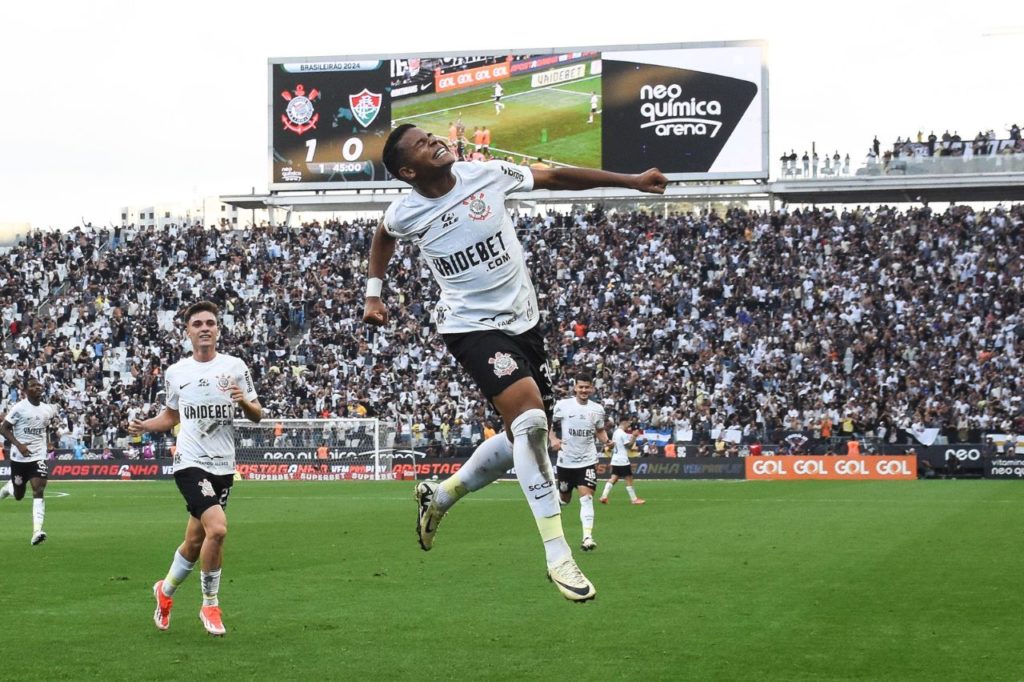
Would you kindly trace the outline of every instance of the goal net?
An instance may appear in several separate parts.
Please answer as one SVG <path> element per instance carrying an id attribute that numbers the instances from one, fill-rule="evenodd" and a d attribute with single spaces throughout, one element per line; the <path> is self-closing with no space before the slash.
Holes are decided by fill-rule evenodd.
<path id="1" fill-rule="evenodd" d="M 235 420 L 236 470 L 240 477 L 251 480 L 378 480 L 394 478 L 393 469 L 395 431 L 394 424 L 374 418 L 298 419 L 265 419 L 257 424 L 244 420 Z"/>

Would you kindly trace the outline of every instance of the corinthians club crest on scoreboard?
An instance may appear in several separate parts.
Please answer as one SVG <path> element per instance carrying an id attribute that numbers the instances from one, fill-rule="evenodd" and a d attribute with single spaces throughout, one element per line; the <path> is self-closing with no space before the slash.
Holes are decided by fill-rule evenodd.
<path id="1" fill-rule="evenodd" d="M 368 128 L 375 119 L 380 111 L 383 96 L 379 93 L 374 93 L 365 88 L 360 92 L 348 97 L 351 110 L 357 122 L 365 128 Z"/>
<path id="2" fill-rule="evenodd" d="M 320 115 L 315 110 L 313 102 L 320 98 L 320 92 L 315 87 L 307 94 L 302 84 L 297 84 L 293 92 L 285 90 L 280 95 L 288 102 L 285 113 L 280 117 L 285 128 L 301 135 L 310 129 L 315 128 Z"/>

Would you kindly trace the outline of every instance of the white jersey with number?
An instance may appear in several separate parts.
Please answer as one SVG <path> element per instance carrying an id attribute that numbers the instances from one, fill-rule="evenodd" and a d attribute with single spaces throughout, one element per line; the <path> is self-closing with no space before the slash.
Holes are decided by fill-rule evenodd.
<path id="1" fill-rule="evenodd" d="M 456 162 L 452 168 L 456 186 L 445 195 L 435 199 L 427 198 L 414 191 L 391 205 L 384 216 L 384 229 L 390 236 L 415 243 L 440 288 L 441 297 L 434 311 L 438 333 L 455 333 L 496 330 L 512 335 L 522 334 L 535 326 L 539 318 L 537 296 L 526 265 L 522 248 L 505 205 L 506 196 L 511 192 L 528 191 L 534 187 L 531 170 L 501 161 L 485 162 Z"/>
<path id="2" fill-rule="evenodd" d="M 26 456 L 16 447 L 11 448 L 11 461 L 26 462 L 39 461 L 46 458 L 47 450 L 47 425 L 58 413 L 59 408 L 55 405 L 41 402 L 37 405 L 33 405 L 28 399 L 23 399 L 14 405 L 5 417 L 5 421 L 11 424 L 14 437 L 29 448 L 30 454 Z"/>
<path id="3" fill-rule="evenodd" d="M 211 361 L 199 362 L 192 357 L 186 358 L 170 366 L 166 373 L 166 406 L 179 412 L 181 426 L 177 439 L 173 471 L 191 467 L 196 467 L 215 475 L 234 474 L 235 457 L 234 420 L 241 413 L 229 395 L 230 388 L 234 383 L 240 387 L 246 400 L 255 400 L 257 396 L 249 370 L 242 359 L 219 352 Z"/>
<path id="4" fill-rule="evenodd" d="M 565 468 L 578 468 L 596 465 L 598 460 L 597 443 L 597 432 L 605 427 L 605 410 L 599 403 L 589 400 L 584 404 L 580 404 L 576 398 L 567 398 L 558 401 L 554 406 L 552 420 L 561 422 L 561 448 L 558 453 L 557 466 Z"/>
<path id="5" fill-rule="evenodd" d="M 632 434 L 618 427 L 614 432 L 612 437 L 613 449 L 611 464 L 614 466 L 622 466 L 629 465 L 629 451 L 630 443 L 633 439 Z"/>

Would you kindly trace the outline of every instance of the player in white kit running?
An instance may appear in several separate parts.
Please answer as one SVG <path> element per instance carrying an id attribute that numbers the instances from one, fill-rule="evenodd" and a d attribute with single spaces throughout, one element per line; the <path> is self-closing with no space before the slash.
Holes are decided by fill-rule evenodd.
<path id="1" fill-rule="evenodd" d="M 557 437 L 553 428 L 549 436 L 552 448 L 558 452 L 556 467 L 560 498 L 563 504 L 570 503 L 573 489 L 579 491 L 580 511 L 583 537 L 581 547 L 584 551 L 592 551 L 597 546 L 593 537 L 594 515 L 593 495 L 597 485 L 596 467 L 598 460 L 597 442 L 603 446 L 608 442 L 605 411 L 601 404 L 590 400 L 594 389 L 590 374 L 578 374 L 574 386 L 574 397 L 559 400 L 554 406 L 552 421 L 561 423 L 561 438 Z"/>
<path id="2" fill-rule="evenodd" d="M 0 501 L 10 496 L 16 501 L 23 499 L 27 485 L 31 485 L 33 496 L 33 531 L 30 542 L 34 546 L 46 541 L 47 535 L 43 528 L 45 513 L 44 493 L 48 478 L 47 455 L 47 426 L 59 411 L 59 406 L 41 401 L 44 390 L 42 383 L 31 377 L 25 384 L 25 398 L 16 403 L 7 414 L 0 425 L 0 434 L 11 443 L 11 478 L 0 490 Z"/>
<path id="3" fill-rule="evenodd" d="M 498 161 L 459 164 L 443 140 L 407 123 L 393 130 L 384 147 L 383 161 L 391 175 L 411 185 L 414 191 L 391 205 L 374 236 L 369 259 L 364 321 L 374 325 L 387 325 L 390 317 L 381 297 L 385 272 L 399 239 L 415 244 L 441 290 L 440 300 L 433 310 L 437 329 L 449 349 L 501 415 L 506 429 L 482 443 L 458 472 L 439 484 L 424 481 L 416 486 L 418 540 L 423 550 L 430 550 L 440 520 L 458 499 L 491 483 L 513 465 L 543 539 L 549 577 L 567 600 L 584 601 L 594 598 L 596 591 L 579 569 L 564 538 L 551 463 L 547 453 L 548 409 L 551 403 L 551 389 L 537 298 L 514 226 L 505 206 L 507 194 L 537 189 L 580 190 L 603 186 L 625 187 L 645 192 L 663 193 L 668 180 L 655 168 L 635 176 L 581 168 L 530 169 Z"/>
<path id="4" fill-rule="evenodd" d="M 613 450 L 611 462 L 612 470 L 612 475 L 605 485 L 599 501 L 603 504 L 608 504 L 608 499 L 613 487 L 618 480 L 625 479 L 626 483 L 626 489 L 633 505 L 645 505 L 645 500 L 637 496 L 634 486 L 632 465 L 629 460 L 629 451 L 635 444 L 642 432 L 630 429 L 631 419 L 628 415 L 620 416 L 618 428 L 614 432 L 611 439 Z"/>
<path id="5" fill-rule="evenodd" d="M 168 629 L 174 593 L 200 560 L 203 601 L 199 618 L 212 636 L 225 634 L 218 597 L 224 542 L 227 530 L 226 507 L 233 481 L 235 460 L 234 421 L 238 409 L 248 420 L 258 423 L 263 414 L 249 370 L 241 359 L 216 351 L 219 334 L 218 307 L 213 302 L 203 301 L 191 305 L 185 312 L 186 333 L 192 344 L 193 355 L 174 364 L 166 370 L 166 404 L 159 416 L 143 421 L 133 420 L 128 428 L 131 434 L 168 431 L 180 423 L 174 458 L 174 478 L 190 513 L 183 543 L 178 547 L 167 576 L 152 587 L 157 605 L 153 619 L 160 630 Z"/>

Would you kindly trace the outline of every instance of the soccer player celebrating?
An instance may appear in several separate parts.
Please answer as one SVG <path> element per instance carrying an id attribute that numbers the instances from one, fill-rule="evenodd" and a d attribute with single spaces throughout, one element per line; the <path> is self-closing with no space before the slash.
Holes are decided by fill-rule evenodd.
<path id="1" fill-rule="evenodd" d="M 43 528 L 45 513 L 44 493 L 48 477 L 46 458 L 47 448 L 47 425 L 58 414 L 59 406 L 41 402 L 44 389 L 42 383 L 34 378 L 29 378 L 25 386 L 26 397 L 14 405 L 0 424 L 0 434 L 11 443 L 11 478 L 0 490 L 0 500 L 11 497 L 18 501 L 22 500 L 26 491 L 26 484 L 31 485 L 33 496 L 33 532 L 30 545 L 37 545 L 46 540 L 47 535 Z"/>
<path id="2" fill-rule="evenodd" d="M 159 416 L 143 421 L 133 420 L 128 427 L 131 434 L 168 431 L 180 423 L 174 459 L 174 477 L 189 514 L 184 541 L 178 548 L 166 577 L 153 586 L 157 606 L 153 617 L 159 630 L 167 630 L 175 591 L 200 560 L 203 602 L 200 612 L 200 620 L 211 635 L 226 634 L 218 599 L 224 541 L 227 530 L 226 508 L 233 480 L 235 452 L 233 421 L 238 408 L 252 423 L 261 421 L 262 411 L 248 368 L 242 360 L 215 350 L 219 334 L 218 307 L 213 302 L 203 301 L 191 305 L 184 313 L 187 336 L 192 343 L 193 355 L 170 366 L 166 372 L 166 404 Z"/>
<path id="3" fill-rule="evenodd" d="M 612 468 L 612 475 L 606 483 L 599 501 L 603 504 L 607 504 L 609 496 L 615 483 L 623 477 L 626 482 L 626 489 L 633 505 L 644 505 L 645 500 L 637 497 L 634 486 L 632 466 L 629 460 L 629 451 L 635 444 L 640 431 L 629 431 L 631 419 L 625 415 L 620 417 L 618 427 L 614 432 L 611 439 L 613 450 L 611 462 Z"/>
<path id="4" fill-rule="evenodd" d="M 441 483 L 423 482 L 416 487 L 418 506 L 417 533 L 422 550 L 430 550 L 440 519 L 459 498 L 492 482 L 513 464 L 543 540 L 549 577 L 568 600 L 585 601 L 593 598 L 596 590 L 579 569 L 564 538 L 552 469 L 547 452 L 548 409 L 552 396 L 536 294 L 525 264 L 523 250 L 505 206 L 506 194 L 534 189 L 579 190 L 602 186 L 622 187 L 663 194 L 667 180 L 656 168 L 634 176 L 579 168 L 529 169 L 499 161 L 484 163 L 458 163 L 443 141 L 408 123 L 391 132 L 382 155 L 389 173 L 413 186 L 413 192 L 392 204 L 372 238 L 363 321 L 375 325 L 386 325 L 390 317 L 381 297 L 385 271 L 399 239 L 414 242 L 440 288 L 441 297 L 433 312 L 437 329 L 451 353 L 474 380 L 504 419 L 505 429 L 483 442 L 457 474 Z"/>
<path id="5" fill-rule="evenodd" d="M 608 443 L 605 411 L 600 404 L 589 399 L 593 391 L 592 378 L 587 374 L 581 374 L 576 377 L 573 397 L 560 400 L 555 404 L 552 417 L 552 422 L 561 422 L 561 438 L 556 437 L 552 429 L 549 435 L 552 448 L 558 452 L 557 467 L 557 478 L 560 497 L 563 504 L 568 504 L 571 499 L 573 489 L 578 490 L 583 537 L 581 547 L 586 552 L 597 548 L 593 538 L 594 514 L 593 495 L 597 485 L 596 468 L 598 457 L 596 442 Z"/>

